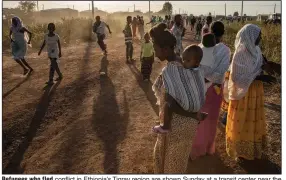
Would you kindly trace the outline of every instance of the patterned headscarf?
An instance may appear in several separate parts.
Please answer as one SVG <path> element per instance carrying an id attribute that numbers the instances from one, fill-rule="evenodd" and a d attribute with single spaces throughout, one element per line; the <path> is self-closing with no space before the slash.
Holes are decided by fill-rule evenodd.
<path id="1" fill-rule="evenodd" d="M 261 29 L 257 26 L 253 24 L 247 24 L 239 31 L 236 37 L 235 44 L 235 51 L 231 65 L 230 70 L 231 71 L 229 83 L 230 100 L 238 100 L 244 97 L 247 92 L 249 87 L 256 77 L 261 73 L 262 69 L 261 67 L 263 63 L 262 53 L 259 47 L 255 45 L 256 41 L 261 33 Z"/>
<path id="2" fill-rule="evenodd" d="M 255 43 L 261 32 L 261 28 L 260 28 L 256 25 L 252 24 L 248 24 L 244 26 L 237 34 L 235 42 L 235 49 L 236 49 L 235 53 L 242 51 L 240 50 L 245 50 L 249 53 L 246 54 L 248 57 L 256 60 L 258 55 L 256 51 L 256 47 Z M 245 54 L 244 52 L 243 54 Z"/>
<path id="3" fill-rule="evenodd" d="M 11 28 L 12 31 L 18 32 L 23 26 L 22 21 L 19 17 L 16 16 L 12 18 L 12 20 L 13 22 L 13 20 L 17 22 L 17 24 L 15 25 L 12 23 Z"/>

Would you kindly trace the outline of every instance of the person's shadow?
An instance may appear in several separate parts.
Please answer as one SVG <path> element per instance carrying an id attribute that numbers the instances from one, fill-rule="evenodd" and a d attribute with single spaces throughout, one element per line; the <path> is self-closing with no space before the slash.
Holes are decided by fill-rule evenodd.
<path id="1" fill-rule="evenodd" d="M 123 91 L 124 107 L 124 112 L 121 116 L 118 103 L 116 99 L 116 94 L 114 85 L 111 80 L 108 76 L 101 76 L 100 81 L 100 92 L 97 99 L 94 99 L 93 111 L 93 115 L 92 120 L 93 129 L 104 145 L 104 151 L 105 151 L 103 168 L 104 166 L 104 173 L 109 174 L 114 174 L 118 173 L 119 163 L 118 152 L 117 147 L 119 143 L 125 139 L 128 124 L 129 120 L 129 109 L 125 91 Z M 105 63 L 105 60 L 102 61 Z"/>
<path id="2" fill-rule="evenodd" d="M 29 128 L 25 136 L 25 138 L 18 147 L 18 148 L 13 155 L 10 160 L 8 164 L 4 169 L 3 167 L 3 174 L 19 174 L 23 173 L 23 169 L 20 166 L 21 162 L 23 159 L 25 153 L 36 134 L 38 129 L 39 128 L 46 113 L 53 94 L 59 85 L 60 85 L 61 81 L 58 81 L 57 83 L 52 86 L 48 85 L 44 87 L 44 92 L 36 109 L 35 113 L 29 126 Z"/>
<path id="3" fill-rule="evenodd" d="M 157 100 L 157 98 L 156 98 L 152 89 L 153 83 L 149 81 L 148 82 L 144 82 L 142 79 L 142 77 L 141 73 L 137 68 L 135 65 L 129 64 L 128 66 L 132 73 L 135 77 L 137 81 L 138 84 L 144 92 L 154 111 L 158 116 L 159 114 L 159 108 L 157 104 L 156 106 Z"/>
<path id="4" fill-rule="evenodd" d="M 14 91 L 18 88 L 23 84 L 28 81 L 30 77 L 32 74 L 30 73 L 28 74 L 27 74 L 23 80 L 17 84 L 16 85 L 15 87 L 3 94 L 2 99 L 6 98 L 8 96 Z"/>
<path id="5" fill-rule="evenodd" d="M 108 67 L 109 63 L 107 59 L 107 56 L 103 56 L 101 60 L 101 66 L 100 71 L 99 71 L 101 75 L 109 76 L 107 75 L 108 69 Z"/>

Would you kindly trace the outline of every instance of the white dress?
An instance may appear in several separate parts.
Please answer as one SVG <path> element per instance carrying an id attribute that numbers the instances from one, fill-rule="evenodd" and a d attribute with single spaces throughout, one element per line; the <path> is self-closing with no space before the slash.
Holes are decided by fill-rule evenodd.
<path id="1" fill-rule="evenodd" d="M 25 34 L 21 32 L 17 31 L 13 29 L 11 29 L 13 37 L 14 43 L 13 41 L 11 45 L 12 51 L 13 59 L 17 60 L 22 59 L 24 59 L 27 51 L 27 41 L 25 37 Z"/>

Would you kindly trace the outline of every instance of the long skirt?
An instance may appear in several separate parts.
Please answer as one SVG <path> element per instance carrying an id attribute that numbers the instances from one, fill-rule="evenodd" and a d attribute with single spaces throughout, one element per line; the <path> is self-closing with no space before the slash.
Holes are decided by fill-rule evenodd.
<path id="1" fill-rule="evenodd" d="M 203 121 L 201 121 L 198 127 L 197 132 L 194 139 L 192 148 L 190 156 L 192 159 L 209 154 L 214 154 L 215 152 L 215 139 L 217 127 L 217 125 L 219 117 L 220 108 L 222 100 L 222 89 L 220 93 L 221 94 L 217 94 L 214 88 L 214 85 L 212 85 L 207 89 L 206 100 L 204 106 L 202 107 L 201 112 L 207 112 L 208 114 L 207 118 Z"/>
<path id="2" fill-rule="evenodd" d="M 185 174 L 187 169 L 189 153 L 191 149 L 192 145 L 192 140 L 195 134 L 197 128 L 198 122 L 197 120 L 188 117 L 184 117 L 173 113 L 171 125 L 171 131 L 166 134 L 158 134 L 157 139 L 154 150 L 154 174 Z"/>
<path id="3" fill-rule="evenodd" d="M 229 156 L 236 158 L 240 157 L 249 160 L 260 159 L 264 150 L 266 146 L 266 126 L 264 104 L 264 95 L 263 82 L 255 80 L 250 86 L 248 91 L 244 98 L 240 100 L 231 100 L 229 104 L 228 113 L 228 120 L 226 128 L 226 150 Z"/>
<path id="4" fill-rule="evenodd" d="M 154 62 L 154 60 L 153 56 L 151 57 L 143 57 L 142 60 L 141 69 L 141 73 L 143 77 L 143 79 L 150 79 L 150 76 L 152 72 L 152 66 Z"/>

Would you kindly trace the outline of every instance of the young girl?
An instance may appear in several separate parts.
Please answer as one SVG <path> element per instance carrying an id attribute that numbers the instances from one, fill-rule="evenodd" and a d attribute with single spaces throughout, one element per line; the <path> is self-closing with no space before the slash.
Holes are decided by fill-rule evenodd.
<path id="1" fill-rule="evenodd" d="M 15 61 L 23 68 L 24 72 L 23 74 L 25 75 L 30 72 L 30 74 L 33 70 L 26 61 L 25 58 L 26 53 L 27 49 L 27 44 L 30 44 L 32 35 L 32 33 L 25 28 L 22 23 L 21 19 L 18 17 L 13 17 L 12 20 L 12 25 L 10 29 L 10 33 L 9 35 L 12 45 L 11 44 L 12 50 L 12 54 Z M 25 37 L 25 32 L 29 34 L 29 36 L 28 43 Z M 13 34 L 13 39 L 12 37 Z"/>
<path id="2" fill-rule="evenodd" d="M 146 42 L 142 43 L 141 52 L 141 72 L 143 77 L 143 81 L 148 81 L 150 80 L 150 76 L 152 71 L 152 66 L 154 62 L 154 53 L 153 44 L 154 43 L 150 42 L 150 37 L 149 33 L 145 33 L 144 37 L 145 41 Z"/>
<path id="3" fill-rule="evenodd" d="M 59 35 L 54 33 L 55 29 L 55 24 L 53 23 L 49 23 L 48 25 L 48 29 L 49 33 L 44 36 L 44 41 L 38 54 L 39 55 L 40 55 L 42 51 L 46 44 L 47 44 L 48 57 L 50 58 L 50 66 L 49 81 L 45 84 L 51 85 L 55 82 L 53 80 L 54 74 L 55 70 L 56 71 L 59 77 L 55 80 L 58 81 L 62 80 L 63 76 L 59 69 L 58 62 L 59 58 L 61 58 L 61 48 L 60 39 Z"/>

